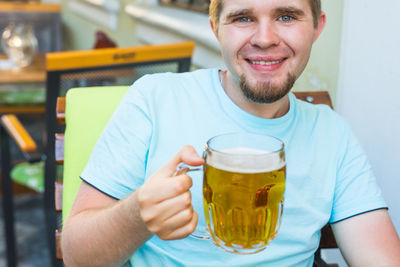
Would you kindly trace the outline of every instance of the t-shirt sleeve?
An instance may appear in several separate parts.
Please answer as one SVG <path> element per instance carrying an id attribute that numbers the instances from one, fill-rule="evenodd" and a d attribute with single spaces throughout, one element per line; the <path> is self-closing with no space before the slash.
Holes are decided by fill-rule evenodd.
<path id="1" fill-rule="evenodd" d="M 360 214 L 370 211 L 383 208 L 388 208 L 383 198 L 382 193 L 377 183 L 370 164 L 360 144 L 350 129 L 349 125 L 345 124 L 345 134 L 343 139 L 344 151 L 342 159 L 339 163 L 336 182 L 332 212 L 329 222 L 333 223 Z"/>
<path id="2" fill-rule="evenodd" d="M 148 146 L 152 130 L 152 125 L 149 114 L 145 97 L 141 94 L 139 89 L 146 85 L 139 80 L 127 92 L 104 129 L 92 152 L 88 162 L 81 175 L 81 179 L 113 198 L 120 199 L 136 189 L 143 183 L 145 174 L 146 157 L 148 152 Z"/>

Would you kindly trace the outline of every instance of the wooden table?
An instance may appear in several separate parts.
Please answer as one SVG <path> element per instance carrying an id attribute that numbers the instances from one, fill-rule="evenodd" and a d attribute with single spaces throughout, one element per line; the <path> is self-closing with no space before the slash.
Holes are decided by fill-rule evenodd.
<path id="1" fill-rule="evenodd" d="M 46 80 L 46 71 L 45 54 L 37 54 L 30 65 L 26 67 L 18 69 L 10 69 L 6 70 L 0 69 L 0 88 L 8 85 L 9 86 L 11 85 L 15 87 L 19 86 L 23 87 L 29 84 L 36 83 L 41 84 L 44 89 Z M 45 109 L 45 103 L 37 104 L 15 104 L 17 105 L 9 104 L 4 104 L 0 103 L 0 114 L 7 113 L 27 114 L 38 113 L 44 113 Z M 7 56 L 3 55 L 0 55 L 0 60 L 5 60 Z"/>

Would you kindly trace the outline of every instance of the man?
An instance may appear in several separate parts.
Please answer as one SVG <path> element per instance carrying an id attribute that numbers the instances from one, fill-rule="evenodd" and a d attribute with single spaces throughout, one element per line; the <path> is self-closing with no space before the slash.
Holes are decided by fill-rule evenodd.
<path id="1" fill-rule="evenodd" d="M 219 42 L 228 70 L 199 70 L 191 73 L 149 75 L 136 82 L 126 95 L 102 135 L 82 175 L 83 182 L 63 231 L 63 253 L 66 266 L 115 266 L 127 264 L 138 266 L 311 266 L 314 252 L 318 246 L 320 229 L 327 223 L 331 224 L 341 250 L 350 266 L 400 266 L 400 241 L 387 213 L 386 207 L 365 156 L 346 123 L 328 107 L 311 105 L 297 100 L 289 91 L 307 64 L 312 45 L 324 28 L 325 18 L 318 0 L 211 0 L 210 10 L 211 26 Z M 225 252 L 206 240 L 199 240 L 190 236 L 198 222 L 200 194 L 196 179 L 184 174 L 174 176 L 176 168 L 181 162 L 194 166 L 202 165 L 203 160 L 199 155 L 207 139 L 218 134 L 241 131 L 272 135 L 284 141 L 286 149 L 287 173 L 284 214 L 278 234 L 265 251 L 250 255 L 236 255 Z"/>

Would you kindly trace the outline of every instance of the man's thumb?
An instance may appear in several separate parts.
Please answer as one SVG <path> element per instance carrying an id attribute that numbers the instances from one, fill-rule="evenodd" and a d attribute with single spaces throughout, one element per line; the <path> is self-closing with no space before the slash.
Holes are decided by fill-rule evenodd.
<path id="1" fill-rule="evenodd" d="M 191 166 L 198 166 L 203 164 L 204 163 L 204 159 L 198 155 L 198 154 L 195 149 L 191 146 L 184 146 L 175 154 L 173 158 L 164 165 L 158 172 L 161 172 L 158 174 L 162 174 L 165 176 L 172 176 L 176 171 L 178 167 L 181 163 L 184 163 Z"/>

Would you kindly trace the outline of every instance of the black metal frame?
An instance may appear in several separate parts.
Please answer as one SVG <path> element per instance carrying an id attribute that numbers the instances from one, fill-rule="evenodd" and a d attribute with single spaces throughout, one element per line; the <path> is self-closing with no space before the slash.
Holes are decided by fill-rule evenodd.
<path id="1" fill-rule="evenodd" d="M 314 262 L 313 267 L 331 267 L 322 259 L 321 254 L 321 249 L 319 249 L 315 252 L 314 257 Z"/>
<path id="2" fill-rule="evenodd" d="M 6 244 L 6 251 L 8 266 L 11 267 L 16 266 L 16 256 L 17 254 L 15 238 L 14 215 L 14 205 L 13 200 L 12 185 L 10 175 L 10 153 L 9 138 L 8 134 L 4 128 L 0 125 L 1 159 L 2 174 L 3 200 L 3 208 L 5 228 Z"/>
<path id="3" fill-rule="evenodd" d="M 90 67 L 79 69 L 55 71 L 48 71 L 46 85 L 46 112 L 45 116 L 46 124 L 46 142 L 43 143 L 44 154 L 39 157 L 45 159 L 44 206 L 48 244 L 52 266 L 63 266 L 63 263 L 56 259 L 56 248 L 55 231 L 59 228 L 57 214 L 55 210 L 55 201 L 54 196 L 55 194 L 54 185 L 56 178 L 55 143 L 55 134 L 64 131 L 65 126 L 61 126 L 57 123 L 56 114 L 56 104 L 57 98 L 60 94 L 61 75 L 87 71 L 114 70 L 145 65 L 169 63 L 178 63 L 178 67 L 177 72 L 185 72 L 190 70 L 191 62 L 191 57 L 187 58 L 171 59 L 166 60 L 139 62 L 125 64 L 96 67 Z M 14 211 L 12 189 L 12 185 L 10 175 L 10 152 L 9 145 L 10 137 L 2 125 L 0 128 L 1 146 L 1 160 L 3 177 L 2 181 L 3 185 L 3 203 L 5 224 L 6 236 L 7 262 L 9 267 L 13 267 L 17 265 L 17 254 L 14 224 Z M 30 160 L 38 160 L 37 156 Z"/>

